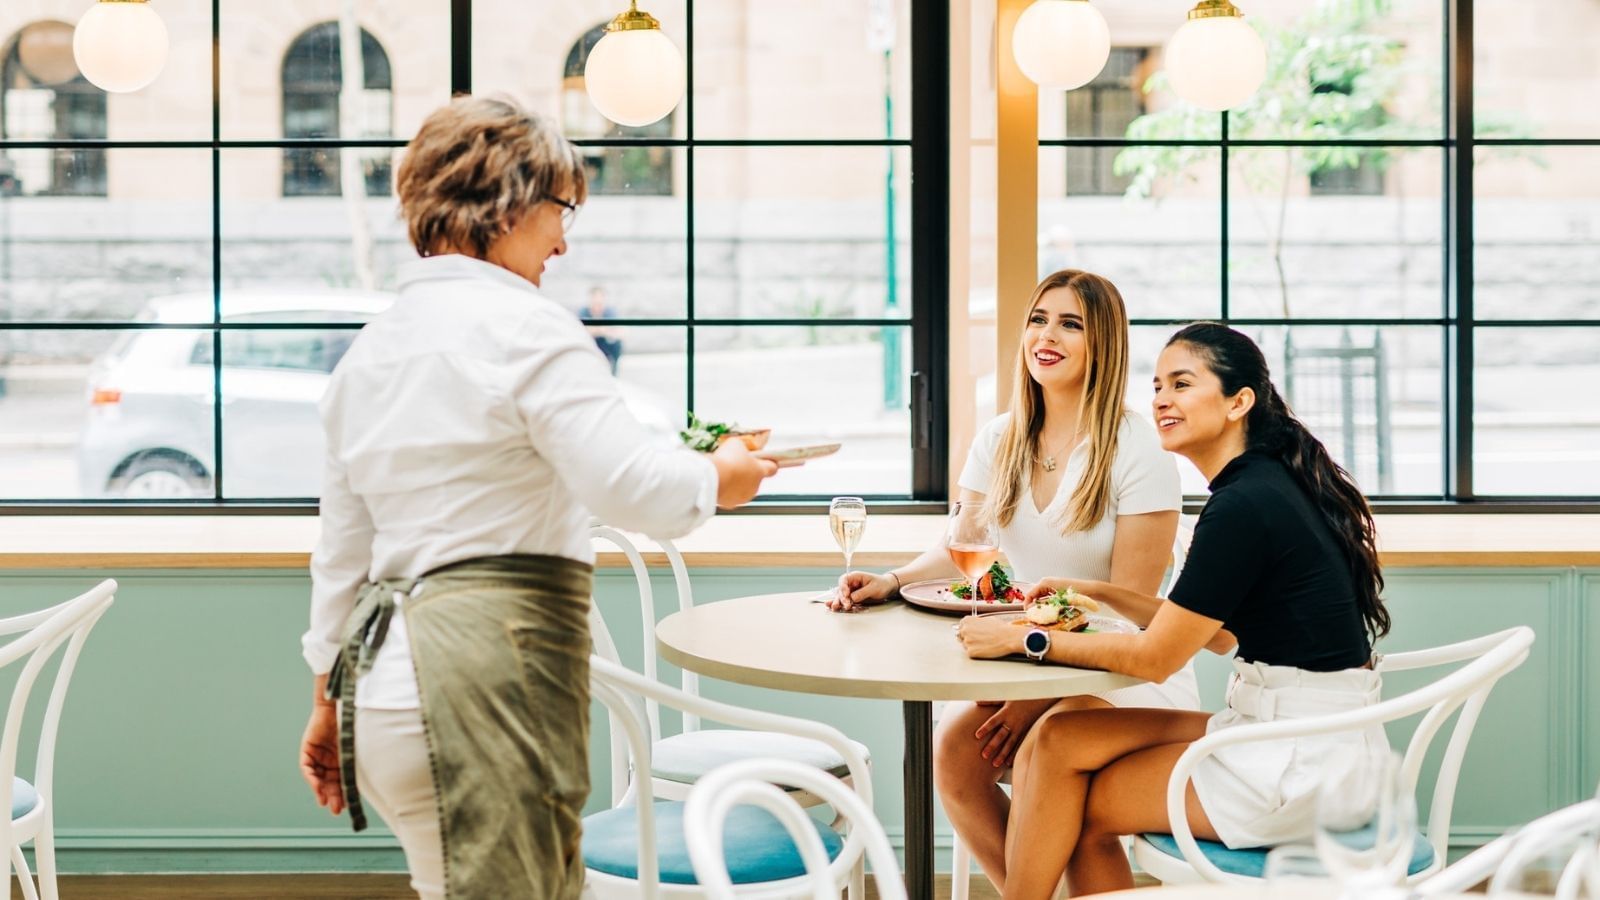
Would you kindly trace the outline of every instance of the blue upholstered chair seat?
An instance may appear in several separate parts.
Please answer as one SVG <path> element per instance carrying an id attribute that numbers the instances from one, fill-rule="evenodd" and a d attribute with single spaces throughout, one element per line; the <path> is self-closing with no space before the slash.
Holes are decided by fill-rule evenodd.
<path id="1" fill-rule="evenodd" d="M 1230 849 L 1221 843 L 1198 839 L 1198 845 L 1208 860 L 1225 873 L 1256 878 L 1263 878 L 1267 854 L 1271 848 L 1250 848 Z M 1415 836 L 1412 857 L 1407 874 L 1416 874 L 1429 868 L 1434 862 L 1435 854 L 1431 845 L 1420 833 Z M 1184 857 L 1174 838 L 1167 834 L 1147 833 L 1141 837 L 1166 855 L 1182 861 Z"/>
<path id="2" fill-rule="evenodd" d="M 655 778 L 690 785 L 707 773 L 724 764 L 758 757 L 784 759 L 826 771 L 843 779 L 848 773 L 848 767 L 840 754 L 821 741 L 775 732 L 732 730 L 699 730 L 668 737 L 657 743 L 652 750 L 652 774 Z M 863 757 L 870 759 L 869 750 L 863 745 L 853 742 Z"/>
<path id="3" fill-rule="evenodd" d="M 799 877 L 807 874 L 797 848 L 778 820 L 759 807 L 738 806 L 727 817 L 724 849 L 733 884 L 755 884 Z M 630 806 L 603 811 L 584 818 L 582 848 L 585 864 L 591 870 L 628 879 L 638 878 L 638 811 Z M 682 802 L 657 800 L 654 805 L 660 878 L 662 884 L 696 884 L 684 835 Z M 841 836 L 825 824 L 814 822 L 830 858 L 836 859 L 844 846 Z"/>
<path id="4" fill-rule="evenodd" d="M 30 783 L 19 777 L 14 777 L 13 784 L 12 816 L 13 820 L 23 817 L 37 807 L 40 799 L 37 791 Z"/>

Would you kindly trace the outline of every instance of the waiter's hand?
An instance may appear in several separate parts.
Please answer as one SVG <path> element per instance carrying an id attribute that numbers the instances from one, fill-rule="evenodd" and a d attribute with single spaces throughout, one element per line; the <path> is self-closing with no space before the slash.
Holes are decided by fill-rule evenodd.
<path id="1" fill-rule="evenodd" d="M 345 809 L 339 761 L 337 705 L 332 702 L 321 699 L 321 687 L 327 676 L 319 676 L 312 712 L 303 736 L 300 754 L 300 768 L 319 805 L 327 808 L 336 816 Z"/>
<path id="2" fill-rule="evenodd" d="M 754 457 L 741 440 L 729 440 L 722 443 L 710 456 L 717 469 L 719 479 L 717 504 L 720 508 L 729 509 L 745 504 L 757 495 L 762 481 L 778 472 L 778 464 L 773 461 Z"/>

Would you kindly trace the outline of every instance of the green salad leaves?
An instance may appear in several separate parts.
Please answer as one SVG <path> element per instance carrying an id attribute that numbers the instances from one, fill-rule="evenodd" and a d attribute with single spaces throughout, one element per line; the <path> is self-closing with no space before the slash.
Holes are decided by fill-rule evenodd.
<path id="1" fill-rule="evenodd" d="M 716 449 L 720 440 L 725 436 L 738 430 L 738 426 L 734 424 L 703 420 L 691 412 L 688 428 L 680 432 L 680 438 L 692 449 L 702 452 L 710 452 Z"/>

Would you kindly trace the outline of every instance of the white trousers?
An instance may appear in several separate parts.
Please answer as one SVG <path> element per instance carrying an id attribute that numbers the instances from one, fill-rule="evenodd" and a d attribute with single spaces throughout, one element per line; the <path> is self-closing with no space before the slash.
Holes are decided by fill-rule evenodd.
<path id="1" fill-rule="evenodd" d="M 397 836 L 405 854 L 413 888 L 422 900 L 443 900 L 445 893 L 444 866 L 440 824 L 427 744 L 420 709 L 397 710 L 357 708 L 355 718 L 357 785 L 364 800 L 370 805 Z"/>

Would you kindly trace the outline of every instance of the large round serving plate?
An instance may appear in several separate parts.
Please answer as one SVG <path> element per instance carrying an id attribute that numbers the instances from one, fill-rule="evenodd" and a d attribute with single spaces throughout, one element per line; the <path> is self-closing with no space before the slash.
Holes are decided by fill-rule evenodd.
<path id="1" fill-rule="evenodd" d="M 912 583 L 901 587 L 901 597 L 909 604 L 936 611 L 966 615 L 972 612 L 972 602 L 952 594 L 951 587 L 959 579 L 937 579 Z M 1024 607 L 1023 602 L 979 602 L 976 607 L 980 614 L 991 612 L 1020 612 Z M 1032 587 L 1032 583 L 1022 582 L 1013 582 L 1013 586 L 1025 592 Z"/>
<path id="2" fill-rule="evenodd" d="M 1135 634 L 1140 631 L 1139 627 L 1130 621 L 1117 617 L 1100 614 L 1088 613 L 1086 617 L 1088 621 L 1087 627 L 1076 633 L 1116 633 Z M 995 613 L 998 617 L 1018 623 L 1017 627 L 1022 627 L 1025 620 L 1020 613 Z"/>

